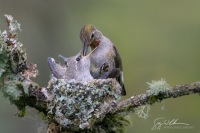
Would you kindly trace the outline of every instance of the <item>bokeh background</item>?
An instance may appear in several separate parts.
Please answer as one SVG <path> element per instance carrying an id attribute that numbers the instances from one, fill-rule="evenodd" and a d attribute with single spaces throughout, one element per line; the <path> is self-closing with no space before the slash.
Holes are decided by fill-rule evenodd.
<path id="1" fill-rule="evenodd" d="M 191 83 L 200 80 L 200 1 L 198 0 L 118 0 L 98 0 L 100 1 L 87 0 L 78 1 L 62 0 L 0 0 L 0 29 L 6 29 L 4 14 L 10 14 L 21 23 L 22 32 L 19 35 L 19 40 L 23 43 L 28 55 L 28 61 L 38 65 L 39 75 L 35 80 L 42 86 L 46 86 L 50 75 L 49 69 L 47 63 L 47 57 L 50 56 L 56 58 L 60 54 L 68 57 L 76 54 L 81 48 L 81 43 L 79 39 L 79 32 L 82 26 L 87 23 L 92 23 L 106 36 L 115 44 L 121 56 L 123 63 L 125 83 L 127 94 L 125 98 L 145 92 L 147 86 L 146 82 L 163 78 L 172 86 L 178 84 Z M 154 132 L 165 133 L 196 133 L 200 131 L 200 95 L 191 95 L 174 99 L 169 99 L 153 105 L 149 113 L 149 117 L 145 120 L 140 118 L 134 114 L 129 115 L 132 123 L 127 129 L 127 133 L 139 132 L 148 133 Z M 27 108 L 27 115 L 23 118 L 14 117 L 17 112 L 16 106 L 10 104 L 8 100 L 3 97 L 2 93 L 0 93 L 0 133 L 45 133 L 47 124 L 38 117 L 38 113 L 35 109 Z M 170 120 L 179 118 L 179 122 L 190 124 L 194 128 L 190 129 L 162 129 L 155 131 L 151 130 L 154 120 L 159 117 L 163 117 Z"/>

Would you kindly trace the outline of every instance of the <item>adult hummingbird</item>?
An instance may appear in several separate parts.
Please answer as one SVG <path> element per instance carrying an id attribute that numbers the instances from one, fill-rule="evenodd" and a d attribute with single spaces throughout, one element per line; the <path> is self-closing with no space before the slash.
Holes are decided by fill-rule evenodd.
<path id="1" fill-rule="evenodd" d="M 111 74 L 113 70 L 119 70 L 119 76 L 116 77 L 117 81 L 118 81 L 122 88 L 121 96 L 122 95 L 126 95 L 126 94 L 123 77 L 122 61 L 120 56 L 116 48 L 110 40 L 106 37 L 94 26 L 90 24 L 87 24 L 83 26 L 80 32 L 80 39 L 82 43 L 82 52 L 83 56 L 86 56 L 88 51 L 89 46 L 92 49 L 90 50 L 97 49 L 91 53 L 90 62 L 91 60 L 90 71 L 92 76 L 96 79 L 100 78 L 101 74 L 102 76 L 102 72 L 101 70 L 97 68 L 101 68 L 106 62 L 108 67 L 106 71 Z M 110 75 L 110 78 L 112 78 L 112 75 Z"/>

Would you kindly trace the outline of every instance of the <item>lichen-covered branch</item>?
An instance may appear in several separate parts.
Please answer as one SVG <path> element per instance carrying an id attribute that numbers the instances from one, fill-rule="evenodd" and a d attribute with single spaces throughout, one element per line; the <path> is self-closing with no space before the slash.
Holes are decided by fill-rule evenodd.
<path id="1" fill-rule="evenodd" d="M 148 89 L 146 93 L 135 96 L 133 96 L 128 99 L 122 101 L 118 103 L 117 107 L 113 110 L 113 113 L 118 113 L 128 111 L 143 105 L 150 104 L 152 104 L 156 102 L 159 102 L 165 99 L 170 98 L 175 98 L 187 95 L 198 93 L 200 93 L 200 82 L 196 82 L 191 84 L 179 85 L 177 85 L 173 87 L 171 87 L 165 90 L 162 90 L 163 85 L 165 86 L 165 81 L 163 80 L 155 82 L 151 83 L 153 84 L 157 84 L 155 83 L 163 82 L 163 84 L 164 85 L 160 84 L 160 91 L 159 91 L 156 93 L 150 93 L 149 90 L 152 89 L 153 92 L 155 88 L 150 88 Z"/>
<path id="2" fill-rule="evenodd" d="M 20 111 L 19 116 L 23 116 L 25 113 L 25 107 L 28 105 L 37 109 L 40 111 L 42 111 L 46 112 L 46 108 L 47 102 L 49 98 L 44 88 L 38 87 L 40 86 L 29 78 L 33 78 L 37 76 L 38 72 L 36 68 L 36 64 L 27 64 L 27 57 L 25 51 L 22 46 L 24 45 L 18 41 L 18 36 L 17 32 L 22 30 L 20 28 L 21 25 L 15 20 L 13 18 L 11 15 L 5 15 L 6 21 L 8 26 L 8 30 L 0 31 L 0 79 L 1 89 L 3 92 L 5 96 L 9 98 L 11 102 L 15 104 L 21 112 Z"/>
<path id="3" fill-rule="evenodd" d="M 131 97 L 120 102 L 120 93 L 121 87 L 115 79 L 95 79 L 88 81 L 77 81 L 74 79 L 69 80 L 56 78 L 52 76 L 49 81 L 47 87 L 41 87 L 30 79 L 37 76 L 38 72 L 35 64 L 27 64 L 27 56 L 23 49 L 22 44 L 17 39 L 18 35 L 17 32 L 21 31 L 20 24 L 9 15 L 5 15 L 9 30 L 0 32 L 0 85 L 4 95 L 10 99 L 10 101 L 16 105 L 20 111 L 19 116 L 24 116 L 26 106 L 31 106 L 44 113 L 48 118 L 49 122 L 52 122 L 56 124 L 49 124 L 48 133 L 52 130 L 60 132 L 62 130 L 66 130 L 72 132 L 120 132 L 124 132 L 125 127 L 129 124 L 129 121 L 124 114 L 131 111 L 140 106 L 145 105 L 150 105 L 168 98 L 174 98 L 200 92 L 200 82 L 184 85 L 179 85 L 172 87 L 162 79 L 158 81 L 152 81 L 151 83 L 147 83 L 148 87 L 147 91 L 143 94 Z"/>

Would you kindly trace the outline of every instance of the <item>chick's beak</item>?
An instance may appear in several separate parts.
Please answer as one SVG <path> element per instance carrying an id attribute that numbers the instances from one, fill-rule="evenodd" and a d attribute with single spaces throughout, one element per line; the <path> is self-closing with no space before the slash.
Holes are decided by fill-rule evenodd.
<path id="1" fill-rule="evenodd" d="M 88 55 L 87 54 L 88 47 L 84 41 L 82 50 L 83 56 L 84 56 Z"/>
<path id="2" fill-rule="evenodd" d="M 91 54 L 95 51 L 97 47 L 95 48 L 89 52 L 87 56 L 89 56 L 87 57 L 91 56 Z"/>

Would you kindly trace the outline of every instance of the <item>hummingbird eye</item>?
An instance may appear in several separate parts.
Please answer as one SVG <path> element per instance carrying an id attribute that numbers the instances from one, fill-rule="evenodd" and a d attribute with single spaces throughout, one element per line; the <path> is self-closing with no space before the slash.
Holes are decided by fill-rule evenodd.
<path id="1" fill-rule="evenodd" d="M 92 40 L 94 37 L 94 32 L 92 32 L 91 37 Z"/>

